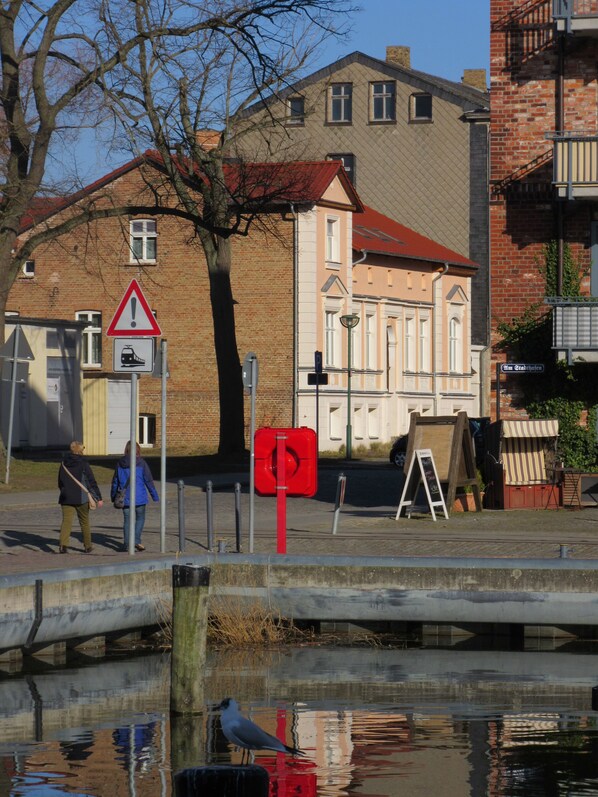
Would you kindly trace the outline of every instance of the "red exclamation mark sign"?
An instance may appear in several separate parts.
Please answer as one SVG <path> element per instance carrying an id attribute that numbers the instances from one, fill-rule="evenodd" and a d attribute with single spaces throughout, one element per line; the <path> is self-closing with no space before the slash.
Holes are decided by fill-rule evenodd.
<path id="1" fill-rule="evenodd" d="M 135 319 L 136 311 L 137 301 L 136 297 L 132 297 L 131 300 L 131 317 L 132 315 L 131 326 L 133 328 L 135 328 L 137 323 Z"/>

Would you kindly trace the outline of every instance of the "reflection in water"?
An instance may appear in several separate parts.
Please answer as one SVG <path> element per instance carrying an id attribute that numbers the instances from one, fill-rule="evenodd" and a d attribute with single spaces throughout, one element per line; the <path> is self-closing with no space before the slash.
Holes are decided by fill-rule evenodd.
<path id="1" fill-rule="evenodd" d="M 171 771 L 193 765 L 240 763 L 240 754 L 223 739 L 215 706 L 227 694 L 237 698 L 244 712 L 267 731 L 308 752 L 307 760 L 265 752 L 254 759 L 270 772 L 272 797 L 340 797 L 348 794 L 389 797 L 441 794 L 445 797 L 557 797 L 598 794 L 598 714 L 591 710 L 591 690 L 595 684 L 595 656 L 564 653 L 527 653 L 468 651 L 298 648 L 271 653 L 210 655 L 205 693 L 208 701 L 203 715 L 169 718 L 169 657 L 152 655 L 38 674 L 0 676 L 0 797 L 52 797 L 80 795 L 96 797 L 171 797 Z"/>

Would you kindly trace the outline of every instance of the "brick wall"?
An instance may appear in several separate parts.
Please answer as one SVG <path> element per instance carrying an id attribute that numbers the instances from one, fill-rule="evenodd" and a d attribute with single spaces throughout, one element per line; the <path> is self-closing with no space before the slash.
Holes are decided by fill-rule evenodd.
<path id="1" fill-rule="evenodd" d="M 138 279 L 168 342 L 169 367 L 168 398 L 168 447 L 180 450 L 213 450 L 217 444 L 219 420 L 218 391 L 207 270 L 203 253 L 190 224 L 164 216 L 158 218 L 158 265 L 142 268 L 129 264 L 128 219 L 106 219 L 76 230 L 36 250 L 34 257 L 36 264 L 34 279 L 19 278 L 10 293 L 8 308 L 25 316 L 72 319 L 79 310 L 101 311 L 103 331 L 107 328 L 132 277 Z M 292 216 L 271 215 L 268 220 L 273 232 L 266 234 L 256 226 L 247 238 L 234 238 L 232 277 L 238 348 L 241 360 L 250 349 L 259 358 L 260 378 L 257 408 L 259 424 L 292 425 L 293 276 L 292 255 Z M 144 375 L 139 380 L 139 412 L 157 414 L 159 441 L 160 380 Z M 131 171 L 108 186 L 115 199 L 141 197 L 145 189 L 139 171 Z M 86 370 L 87 378 L 105 378 L 112 370 L 112 340 L 103 336 L 102 371 Z"/>

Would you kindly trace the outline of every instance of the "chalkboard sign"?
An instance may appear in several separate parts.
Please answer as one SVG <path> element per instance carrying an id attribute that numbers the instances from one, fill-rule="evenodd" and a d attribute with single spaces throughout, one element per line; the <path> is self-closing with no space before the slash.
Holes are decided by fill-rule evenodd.
<path id="1" fill-rule="evenodd" d="M 435 508 L 441 508 L 447 519 L 448 515 L 439 479 L 431 449 L 417 449 L 412 456 L 399 505 L 396 517 L 398 521 L 404 509 L 408 518 L 415 509 L 415 502 L 419 488 L 422 483 L 433 520 L 436 520 Z"/>

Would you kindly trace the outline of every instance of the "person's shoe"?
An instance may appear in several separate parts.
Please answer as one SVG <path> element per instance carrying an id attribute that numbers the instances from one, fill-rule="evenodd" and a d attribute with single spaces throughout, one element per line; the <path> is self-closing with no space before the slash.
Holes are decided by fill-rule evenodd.
<path id="1" fill-rule="evenodd" d="M 146 547 L 141 544 L 136 544 L 134 549 L 140 552 L 147 550 L 144 548 Z"/>
<path id="2" fill-rule="evenodd" d="M 59 553 L 62 554 L 66 554 L 68 553 L 67 548 L 66 546 L 62 546 L 62 544 L 59 548 Z"/>
<path id="3" fill-rule="evenodd" d="M 91 553 L 93 550 L 93 546 L 87 546 L 89 547 L 85 547 L 84 550 L 85 553 Z"/>

